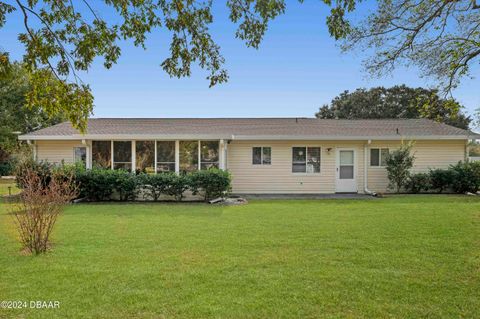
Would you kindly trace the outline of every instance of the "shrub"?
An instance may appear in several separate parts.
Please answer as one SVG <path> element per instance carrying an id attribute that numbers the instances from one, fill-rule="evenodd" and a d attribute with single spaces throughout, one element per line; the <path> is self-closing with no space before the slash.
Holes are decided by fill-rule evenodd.
<path id="1" fill-rule="evenodd" d="M 173 196 L 177 201 L 181 201 L 183 199 L 185 191 L 189 189 L 191 185 L 190 178 L 189 174 L 184 174 L 178 175 L 174 173 L 166 173 L 168 179 L 169 177 L 169 186 L 166 190 L 166 195 Z"/>
<path id="2" fill-rule="evenodd" d="M 10 211 L 14 217 L 15 222 L 20 236 L 20 240 L 25 249 L 30 253 L 39 254 L 47 251 L 50 245 L 50 236 L 58 216 L 61 212 L 64 206 L 77 196 L 77 190 L 73 181 L 73 174 L 67 178 L 53 174 L 49 180 L 48 185 L 44 185 L 45 180 L 35 171 L 28 169 L 23 173 L 19 182 L 23 187 L 23 191 L 20 196 L 20 201 L 9 206 Z"/>
<path id="3" fill-rule="evenodd" d="M 149 198 L 154 201 L 158 201 L 161 195 L 168 195 L 168 189 L 173 178 L 172 173 L 161 173 L 153 175 L 145 174 L 139 174 L 137 177 L 141 186 L 144 190 L 144 198 Z"/>
<path id="4" fill-rule="evenodd" d="M 31 159 L 27 159 L 20 162 L 16 167 L 15 171 L 16 179 L 16 183 L 19 188 L 24 188 L 23 182 L 26 180 L 26 176 L 33 173 L 37 175 L 41 182 L 42 188 L 44 188 L 50 183 L 52 172 L 54 165 L 50 163 L 43 161 L 38 162 Z"/>
<path id="5" fill-rule="evenodd" d="M 439 193 L 441 193 L 452 185 L 453 181 L 453 171 L 450 169 L 434 169 L 429 171 L 429 175 L 431 187 L 431 189 L 436 191 Z"/>
<path id="6" fill-rule="evenodd" d="M 12 161 L 8 161 L 6 162 L 0 163 L 0 176 L 9 176 L 14 174 L 14 164 Z"/>
<path id="7" fill-rule="evenodd" d="M 410 175 L 404 187 L 408 192 L 415 193 L 419 193 L 431 189 L 430 175 L 427 173 L 416 173 L 418 174 L 414 174 Z"/>
<path id="8" fill-rule="evenodd" d="M 190 178 L 191 187 L 193 194 L 197 194 L 201 192 L 203 194 L 205 201 L 218 197 L 224 196 L 230 189 L 231 184 L 231 180 L 229 172 L 218 169 L 213 168 L 208 170 L 194 171 L 196 172 L 191 173 Z"/>
<path id="9" fill-rule="evenodd" d="M 135 200 L 137 195 L 137 191 L 139 183 L 136 175 L 127 171 L 121 170 L 117 170 L 115 175 L 115 179 L 114 188 L 117 192 L 121 201 L 128 201 Z"/>
<path id="10" fill-rule="evenodd" d="M 400 192 L 401 188 L 405 186 L 409 178 L 410 174 L 410 169 L 412 168 L 415 157 L 411 154 L 411 150 L 413 145 L 412 143 L 402 144 L 400 148 L 391 152 L 387 157 L 386 162 L 386 168 L 389 181 L 389 188 L 394 189 L 398 193 Z"/>
<path id="11" fill-rule="evenodd" d="M 455 165 L 452 165 L 449 169 L 452 175 L 451 186 L 452 190 L 457 193 L 464 193 L 468 192 L 475 193 L 479 190 L 480 186 L 480 162 L 460 162 Z"/>
<path id="12" fill-rule="evenodd" d="M 76 175 L 76 182 L 78 183 L 80 191 L 80 197 L 84 197 L 90 200 L 97 201 L 104 201 L 112 199 L 112 195 L 117 192 L 120 200 L 125 201 L 130 200 L 134 200 L 136 196 L 138 184 L 135 175 L 123 170 L 107 170 L 99 168 L 94 168 L 90 170 L 77 170 Z"/>

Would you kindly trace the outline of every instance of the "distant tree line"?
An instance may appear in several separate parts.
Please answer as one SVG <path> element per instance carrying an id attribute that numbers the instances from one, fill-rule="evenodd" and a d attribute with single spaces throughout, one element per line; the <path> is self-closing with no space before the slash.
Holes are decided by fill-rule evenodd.
<path id="1" fill-rule="evenodd" d="M 315 115 L 318 118 L 329 119 L 361 119 L 416 118 L 426 118 L 464 129 L 468 129 L 472 119 L 461 111 L 465 108 L 459 102 L 452 98 L 444 98 L 439 95 L 437 89 L 415 88 L 408 87 L 405 85 L 398 85 L 390 88 L 380 87 L 375 87 L 370 89 L 362 88 L 357 89 L 353 92 L 345 91 L 335 98 L 328 104 L 323 105 Z"/>

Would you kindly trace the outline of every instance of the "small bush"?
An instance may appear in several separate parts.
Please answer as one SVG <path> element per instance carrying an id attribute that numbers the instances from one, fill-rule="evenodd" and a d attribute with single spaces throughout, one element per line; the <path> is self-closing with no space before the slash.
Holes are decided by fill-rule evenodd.
<path id="1" fill-rule="evenodd" d="M 102 201 L 111 200 L 114 193 L 117 192 L 121 201 L 134 200 L 136 196 L 138 184 L 135 175 L 126 171 L 120 170 L 107 170 L 99 168 L 94 168 L 90 170 L 77 170 L 76 175 L 76 182 L 78 183 L 80 191 L 80 197 L 83 197 L 93 201 Z"/>
<path id="2" fill-rule="evenodd" d="M 430 190 L 431 188 L 430 175 L 427 173 L 416 173 L 418 174 L 413 174 L 409 176 L 408 180 L 405 185 L 405 188 L 408 192 L 413 193 L 418 193 Z"/>
<path id="3" fill-rule="evenodd" d="M 77 190 L 73 181 L 73 175 L 67 177 L 54 174 L 50 175 L 48 186 L 44 184 L 45 180 L 35 171 L 28 169 L 23 172 L 20 182 L 23 187 L 19 202 L 9 205 L 9 209 L 13 216 L 20 236 L 21 243 L 27 251 L 34 254 L 38 254 L 46 252 L 50 245 L 50 236 L 58 216 L 62 211 L 64 206 L 77 196 Z"/>
<path id="4" fill-rule="evenodd" d="M 386 162 L 386 168 L 389 181 L 388 187 L 394 190 L 398 193 L 406 184 L 409 179 L 410 174 L 410 170 L 413 166 L 414 161 L 415 157 L 411 154 L 411 150 L 414 144 L 410 143 L 402 144 L 400 148 L 391 152 L 387 157 Z"/>
<path id="5" fill-rule="evenodd" d="M 176 173 L 160 173 L 155 175 L 143 174 L 139 174 L 137 177 L 141 186 L 145 192 L 143 197 L 146 199 L 150 199 L 154 201 L 158 201 L 162 195 L 168 195 L 168 190 L 170 186 L 171 182 L 174 177 L 171 175 Z"/>
<path id="6" fill-rule="evenodd" d="M 42 187 L 44 188 L 50 183 L 52 172 L 54 165 L 50 163 L 43 161 L 38 162 L 31 159 L 27 159 L 17 164 L 15 171 L 16 179 L 16 183 L 19 188 L 24 188 L 23 184 L 25 180 L 26 175 L 33 173 L 37 175 L 40 179 Z"/>
<path id="7" fill-rule="evenodd" d="M 453 171 L 450 169 L 434 169 L 429 171 L 430 183 L 431 189 L 439 193 L 441 193 L 446 190 L 452 185 L 454 176 L 453 175 Z"/>
<path id="8" fill-rule="evenodd" d="M 14 164 L 12 161 L 8 161 L 6 162 L 0 163 L 0 177 L 3 176 L 7 176 L 14 175 L 14 171 L 15 169 Z"/>
<path id="9" fill-rule="evenodd" d="M 186 191 L 191 188 L 190 187 L 191 183 L 190 182 L 190 178 L 189 174 L 184 174 L 178 175 L 174 173 L 167 173 L 168 178 L 171 179 L 167 182 L 169 182 L 169 186 L 166 190 L 166 195 L 173 196 L 177 201 L 181 201 L 183 199 L 185 191 Z"/>
<path id="10" fill-rule="evenodd" d="M 452 173 L 452 177 L 451 186 L 452 190 L 457 193 L 464 193 L 468 192 L 475 193 L 480 189 L 480 162 L 460 162 L 455 165 L 452 165 L 449 169 Z"/>
<path id="11" fill-rule="evenodd" d="M 229 172 L 218 169 L 213 169 L 197 171 L 191 173 L 190 178 L 191 187 L 193 194 L 202 193 L 206 202 L 214 198 L 223 196 L 230 191 L 231 180 Z"/>

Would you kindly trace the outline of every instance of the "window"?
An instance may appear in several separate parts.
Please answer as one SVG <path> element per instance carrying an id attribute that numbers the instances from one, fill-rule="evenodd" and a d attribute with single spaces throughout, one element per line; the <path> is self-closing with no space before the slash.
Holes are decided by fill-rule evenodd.
<path id="1" fill-rule="evenodd" d="M 182 173 L 198 170 L 198 141 L 179 141 L 180 150 L 179 148 L 180 165 L 179 163 L 180 168 L 180 172 L 184 172 Z"/>
<path id="2" fill-rule="evenodd" d="M 370 166 L 379 167 L 387 166 L 386 165 L 386 160 L 389 153 L 389 149 L 387 148 L 374 148 L 370 149 Z"/>
<path id="3" fill-rule="evenodd" d="M 84 167 L 86 164 L 86 147 L 74 147 L 74 163 L 78 163 L 79 162 L 83 163 Z"/>
<path id="4" fill-rule="evenodd" d="M 111 141 L 92 141 L 92 161 L 93 167 L 103 168 L 107 168 L 110 169 L 111 167 Z"/>
<path id="5" fill-rule="evenodd" d="M 219 142 L 217 141 L 202 141 L 200 142 L 201 148 L 201 169 L 218 168 L 219 166 Z"/>
<path id="6" fill-rule="evenodd" d="M 271 163 L 271 147 L 253 147 L 252 150 L 252 164 L 255 165 L 262 165 L 260 164 L 266 165 L 270 165 Z"/>
<path id="7" fill-rule="evenodd" d="M 132 168 L 132 146 L 131 141 L 113 141 L 113 168 L 116 169 L 122 169 L 130 171 Z"/>
<path id="8" fill-rule="evenodd" d="M 175 171 L 175 141 L 157 141 L 157 172 L 164 172 Z"/>
<path id="9" fill-rule="evenodd" d="M 317 147 L 292 147 L 292 173 L 320 173 L 321 153 L 321 148 Z"/>
<path id="10" fill-rule="evenodd" d="M 135 146 L 136 150 L 136 170 L 140 172 L 147 173 L 155 173 L 155 141 L 137 141 Z"/>

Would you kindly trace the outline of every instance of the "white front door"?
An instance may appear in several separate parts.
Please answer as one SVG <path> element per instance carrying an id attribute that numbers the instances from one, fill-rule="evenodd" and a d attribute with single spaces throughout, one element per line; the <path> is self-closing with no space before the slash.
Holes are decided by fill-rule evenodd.
<path id="1" fill-rule="evenodd" d="M 336 192 L 357 192 L 356 173 L 356 169 L 355 165 L 356 159 L 355 149 L 341 149 L 337 149 L 336 174 Z"/>

